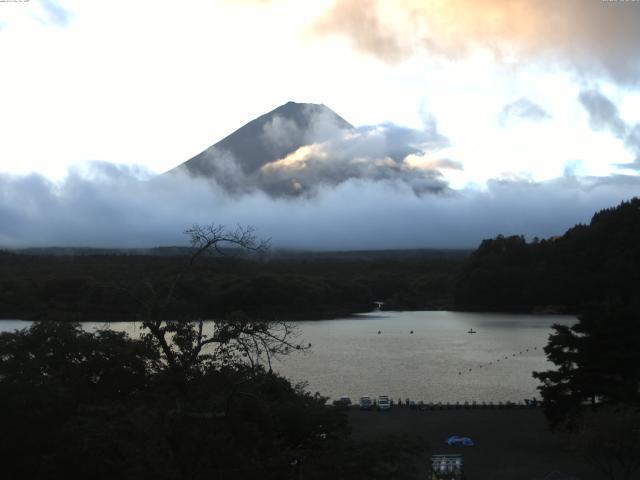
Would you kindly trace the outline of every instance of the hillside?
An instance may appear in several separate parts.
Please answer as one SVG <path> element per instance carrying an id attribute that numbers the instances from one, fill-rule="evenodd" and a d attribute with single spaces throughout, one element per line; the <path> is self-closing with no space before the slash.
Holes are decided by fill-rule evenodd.
<path id="1" fill-rule="evenodd" d="M 455 304 L 457 308 L 469 310 L 552 311 L 576 313 L 589 304 L 605 302 L 609 303 L 638 304 L 640 277 L 640 198 L 634 198 L 615 207 L 596 212 L 588 225 L 576 225 L 560 237 L 528 242 L 521 236 L 502 237 L 483 241 L 477 250 L 465 261 L 456 285 Z"/>

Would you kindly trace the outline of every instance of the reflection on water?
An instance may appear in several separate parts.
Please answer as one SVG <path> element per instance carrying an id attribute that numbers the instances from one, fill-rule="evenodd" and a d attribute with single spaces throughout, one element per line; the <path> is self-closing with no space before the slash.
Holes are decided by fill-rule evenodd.
<path id="1" fill-rule="evenodd" d="M 335 320 L 298 322 L 301 343 L 312 343 L 310 352 L 296 352 L 274 364 L 274 368 L 295 382 L 307 380 L 309 390 L 333 397 L 345 394 L 355 397 L 365 394 L 420 399 L 427 401 L 518 401 L 538 395 L 531 372 L 551 368 L 542 351 L 553 323 L 570 324 L 576 322 L 574 317 L 530 315 L 420 311 L 416 312 L 376 312 Z M 110 329 L 127 331 L 131 336 L 139 335 L 139 324 L 123 322 L 109 324 Z M 0 332 L 27 327 L 29 322 L 0 321 Z M 85 323 L 86 330 L 105 327 L 103 323 Z M 471 328 L 478 333 L 467 334 Z"/>
<path id="2" fill-rule="evenodd" d="M 420 399 L 427 401 L 517 401 L 539 395 L 536 389 L 537 381 L 532 378 L 531 371 L 551 368 L 541 349 L 546 345 L 552 323 L 573 324 L 576 318 L 564 316 L 553 316 L 422 311 L 424 312 L 377 312 L 345 319 L 326 321 L 300 322 L 301 341 L 314 344 L 311 352 L 284 359 L 276 369 L 294 381 L 309 381 L 309 390 L 333 397 L 345 394 L 355 397 L 365 394 Z M 477 334 L 466 333 L 472 328 Z"/>

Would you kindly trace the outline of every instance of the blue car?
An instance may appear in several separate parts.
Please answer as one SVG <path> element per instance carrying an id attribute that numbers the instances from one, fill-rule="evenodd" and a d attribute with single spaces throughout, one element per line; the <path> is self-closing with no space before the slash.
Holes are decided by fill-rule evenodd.
<path id="1" fill-rule="evenodd" d="M 450 446 L 458 445 L 467 446 L 474 446 L 474 444 L 473 440 L 468 437 L 452 436 L 447 439 L 446 443 Z"/>

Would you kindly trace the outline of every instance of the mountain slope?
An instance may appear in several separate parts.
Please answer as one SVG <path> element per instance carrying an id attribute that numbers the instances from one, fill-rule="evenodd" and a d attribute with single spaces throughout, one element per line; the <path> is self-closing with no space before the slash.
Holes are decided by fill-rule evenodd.
<path id="1" fill-rule="evenodd" d="M 253 120 L 209 148 L 172 170 L 173 171 L 187 170 L 193 176 L 219 176 L 221 158 L 231 155 L 236 165 L 240 167 L 244 174 L 251 174 L 270 162 L 283 158 L 306 144 L 324 140 L 330 132 L 339 129 L 350 129 L 355 128 L 341 117 L 323 104 L 317 104 L 289 102 Z"/>

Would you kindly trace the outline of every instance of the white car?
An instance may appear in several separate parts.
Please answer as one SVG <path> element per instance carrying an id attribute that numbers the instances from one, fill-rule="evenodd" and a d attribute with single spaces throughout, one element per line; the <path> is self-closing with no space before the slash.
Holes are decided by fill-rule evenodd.
<path id="1" fill-rule="evenodd" d="M 378 410 L 390 410 L 391 406 L 391 403 L 389 397 L 385 395 L 383 395 L 378 397 Z"/>

